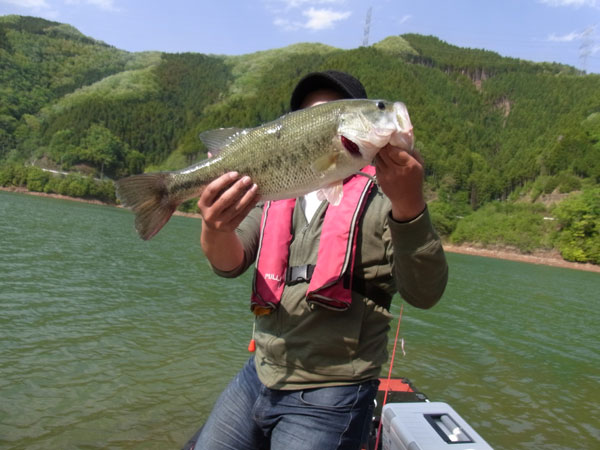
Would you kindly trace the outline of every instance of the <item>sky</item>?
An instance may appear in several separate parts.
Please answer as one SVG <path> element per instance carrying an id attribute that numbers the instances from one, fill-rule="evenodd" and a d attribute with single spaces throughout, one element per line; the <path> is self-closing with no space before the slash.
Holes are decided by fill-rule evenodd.
<path id="1" fill-rule="evenodd" d="M 370 45 L 392 35 L 415 33 L 435 36 L 452 45 L 495 51 L 501 55 L 538 62 L 557 62 L 570 65 L 590 73 L 600 73 L 600 0 L 281 0 L 0 0 L 0 15 L 11 14 L 30 15 L 70 24 L 86 35 L 120 49 L 132 52 L 154 50 L 172 53 L 187 52 L 236 55 L 277 48 L 300 42 L 317 42 L 344 49 L 358 48 L 366 41 Z M 365 34 L 368 10 L 371 10 L 369 32 Z"/>

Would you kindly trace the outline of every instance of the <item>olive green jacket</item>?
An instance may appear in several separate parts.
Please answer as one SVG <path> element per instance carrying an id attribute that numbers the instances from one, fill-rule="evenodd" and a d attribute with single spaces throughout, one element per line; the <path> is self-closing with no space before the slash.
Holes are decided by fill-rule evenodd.
<path id="1" fill-rule="evenodd" d="M 255 363 L 260 380 L 268 387 L 276 389 L 298 389 L 322 386 L 355 383 L 378 377 L 382 366 L 387 359 L 387 334 L 391 317 L 388 310 L 358 292 L 353 292 L 351 307 L 344 311 L 336 311 L 308 304 L 305 299 L 308 282 L 285 287 L 279 307 L 270 314 L 256 318 L 256 346 Z M 397 291 L 410 304 L 419 308 L 430 308 L 440 299 L 447 283 L 448 270 L 441 242 L 434 230 L 427 210 L 409 223 L 400 223 L 393 220 L 390 215 L 391 207 L 389 200 L 376 185 L 371 192 L 359 226 L 353 278 L 361 279 L 392 295 Z M 293 235 L 289 253 L 289 266 L 316 264 L 320 233 L 327 204 L 323 202 L 309 224 L 301 208 L 295 208 L 293 215 Z M 214 271 L 225 277 L 235 277 L 244 272 L 256 259 L 262 210 L 260 205 L 250 213 L 237 230 L 245 251 L 244 264 L 232 272 Z"/>

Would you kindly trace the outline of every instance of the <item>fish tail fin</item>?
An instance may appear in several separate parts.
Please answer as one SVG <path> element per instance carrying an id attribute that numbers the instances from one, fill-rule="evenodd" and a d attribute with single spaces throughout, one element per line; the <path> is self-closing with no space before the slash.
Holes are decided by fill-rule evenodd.
<path id="1" fill-rule="evenodd" d="M 117 197 L 123 205 L 131 209 L 136 215 L 135 228 L 142 239 L 148 240 L 158 233 L 170 218 L 180 203 L 170 197 L 166 182 L 170 174 L 164 173 L 150 173 L 131 176 L 120 180 L 116 182 L 116 191 Z"/>

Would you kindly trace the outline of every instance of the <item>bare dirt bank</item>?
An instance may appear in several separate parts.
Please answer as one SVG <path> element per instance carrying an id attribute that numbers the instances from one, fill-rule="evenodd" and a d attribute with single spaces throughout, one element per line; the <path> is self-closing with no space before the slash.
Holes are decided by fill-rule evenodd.
<path id="1" fill-rule="evenodd" d="M 515 261 L 580 270 L 600 273 L 600 266 L 587 263 L 580 263 L 565 261 L 556 250 L 548 251 L 542 251 L 531 254 L 524 254 L 514 250 L 508 249 L 494 249 L 478 247 L 471 245 L 455 245 L 444 243 L 444 249 L 446 252 L 480 256 Z"/>
<path id="2" fill-rule="evenodd" d="M 444 249 L 446 252 L 472 255 L 538 264 L 600 273 L 600 266 L 586 263 L 578 263 L 565 261 L 556 250 L 548 251 L 542 251 L 531 254 L 523 254 L 514 249 L 500 248 L 499 249 L 478 247 L 472 244 L 456 245 L 444 243 Z M 104 202 L 98 200 L 77 198 L 56 194 L 43 193 L 30 191 L 24 188 L 6 187 L 0 187 L 0 190 L 4 191 L 22 193 L 32 195 L 76 201 L 87 203 L 121 207 L 117 205 Z M 176 211 L 176 215 L 194 218 L 200 218 L 200 214 L 187 213 Z"/>

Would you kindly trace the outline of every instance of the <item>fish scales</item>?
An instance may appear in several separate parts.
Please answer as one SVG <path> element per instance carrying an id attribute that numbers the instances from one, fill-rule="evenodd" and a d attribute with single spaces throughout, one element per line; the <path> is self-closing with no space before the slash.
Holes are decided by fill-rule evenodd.
<path id="1" fill-rule="evenodd" d="M 297 192 L 302 192 L 312 183 L 319 178 L 319 174 L 315 173 L 307 162 L 317 159 L 326 145 L 332 146 L 331 141 L 337 128 L 337 123 L 327 120 L 329 114 L 340 115 L 338 106 L 328 114 L 315 115 L 309 110 L 301 110 L 302 114 L 287 115 L 275 121 L 271 127 L 265 130 L 259 128 L 242 135 L 226 148 L 220 156 L 221 160 L 215 163 L 219 175 L 234 170 L 249 176 L 257 185 L 262 198 L 266 200 L 281 198 L 281 191 L 293 186 L 297 186 Z"/>

